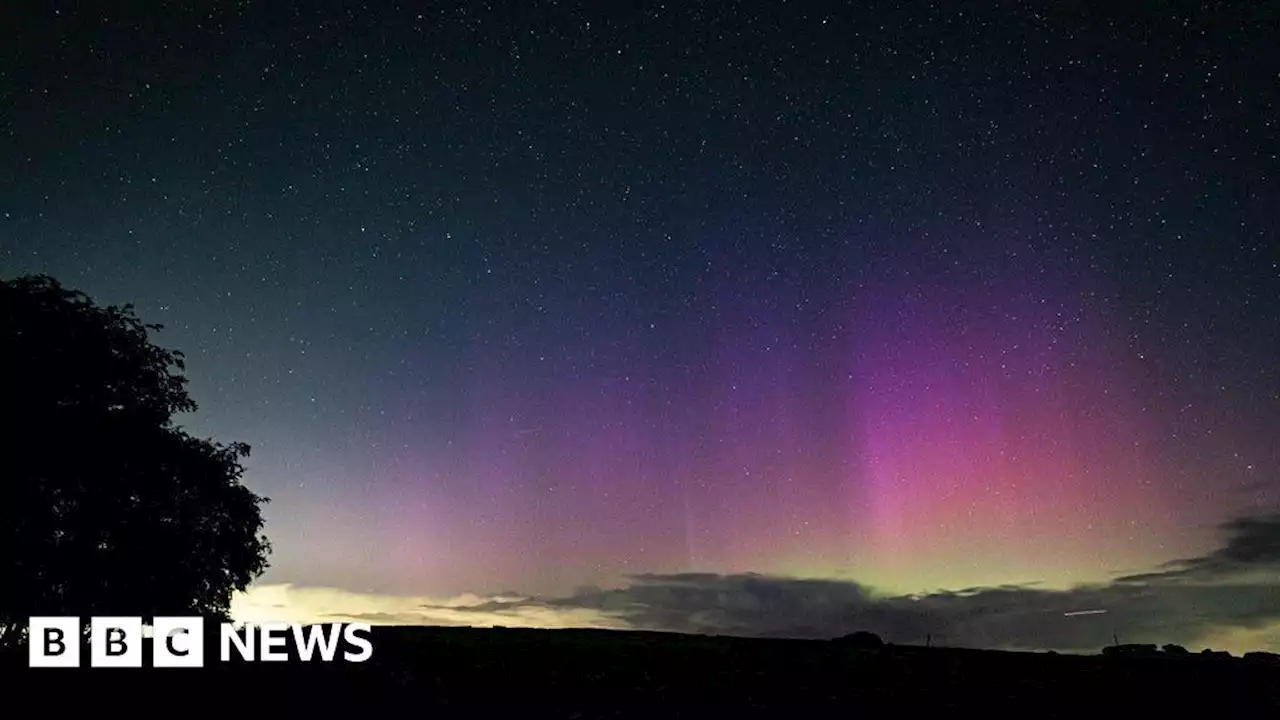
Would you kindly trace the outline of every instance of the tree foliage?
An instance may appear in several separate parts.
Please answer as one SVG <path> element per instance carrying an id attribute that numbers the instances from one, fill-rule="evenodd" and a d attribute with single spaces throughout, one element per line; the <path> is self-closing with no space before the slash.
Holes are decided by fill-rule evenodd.
<path id="1" fill-rule="evenodd" d="M 226 618 L 232 596 L 265 570 L 270 547 L 262 532 L 261 504 L 267 501 L 241 485 L 242 461 L 250 449 L 243 443 L 222 444 L 194 437 L 174 424 L 174 415 L 197 409 L 187 392 L 182 353 L 157 347 L 148 341 L 148 331 L 161 329 L 138 321 L 131 306 L 102 307 L 44 275 L 0 282 L 0 356 L 4 370 L 0 394 L 3 432 L 0 443 L 0 632 L 12 641 L 33 615 L 201 615 Z"/>

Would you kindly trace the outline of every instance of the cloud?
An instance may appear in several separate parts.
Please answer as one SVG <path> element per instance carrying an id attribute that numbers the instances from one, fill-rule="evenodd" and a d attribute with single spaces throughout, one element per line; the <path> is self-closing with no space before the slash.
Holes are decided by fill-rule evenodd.
<path id="1" fill-rule="evenodd" d="M 378 624 L 505 626 L 548 628 L 580 627 L 652 630 L 751 636 L 829 638 L 859 630 L 874 631 L 893 643 L 922 643 L 930 636 L 935 643 L 970 647 L 1096 651 L 1119 636 L 1122 642 L 1179 643 L 1193 648 L 1211 645 L 1239 652 L 1248 649 L 1280 649 L 1280 525 L 1280 515 L 1236 519 L 1223 525 L 1224 546 L 1202 557 L 1177 561 L 1147 573 L 1120 578 L 1110 583 L 1057 590 L 1025 585 L 975 588 L 910 596 L 885 596 L 855 582 L 755 575 L 679 574 L 634 576 L 621 588 L 586 588 L 566 596 L 545 598 L 513 595 L 488 597 L 470 595 L 448 598 L 386 596 L 283 585 L 256 587 L 238 598 L 233 612 L 239 620 L 255 622 L 271 619 L 305 622 L 367 622 Z"/>
<path id="2" fill-rule="evenodd" d="M 1280 513 L 1272 515 L 1236 518 L 1220 526 L 1227 540 L 1221 548 L 1202 557 L 1178 560 L 1168 563 L 1155 572 L 1119 578 L 1116 582 L 1143 582 L 1214 581 L 1231 578 L 1237 581 L 1259 580 L 1265 583 L 1274 582 L 1276 573 L 1280 572 Z"/>
<path id="3" fill-rule="evenodd" d="M 556 628 L 583 627 L 622 629 L 631 627 L 626 621 L 589 608 L 551 605 L 538 599 L 519 596 L 482 597 L 471 595 L 442 598 L 422 596 L 397 596 L 353 592 L 332 588 L 301 587 L 284 584 L 253 587 L 233 599 L 231 611 L 236 622 L 259 623 L 270 621 L 297 622 L 364 622 L 372 624 L 391 624 L 488 627 L 502 625 L 515 627 Z"/>

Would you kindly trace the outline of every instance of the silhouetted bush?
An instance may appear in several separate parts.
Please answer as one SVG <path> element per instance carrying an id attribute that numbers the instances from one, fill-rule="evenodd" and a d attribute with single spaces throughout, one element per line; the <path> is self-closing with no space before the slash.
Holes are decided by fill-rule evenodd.
<path id="1" fill-rule="evenodd" d="M 877 634 L 866 631 L 858 631 L 838 638 L 834 641 L 844 647 L 859 648 L 879 648 L 884 646 L 884 642 Z"/>

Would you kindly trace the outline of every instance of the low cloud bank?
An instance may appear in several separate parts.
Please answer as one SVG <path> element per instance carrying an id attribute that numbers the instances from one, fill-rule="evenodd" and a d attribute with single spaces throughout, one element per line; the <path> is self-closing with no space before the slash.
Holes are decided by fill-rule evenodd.
<path id="1" fill-rule="evenodd" d="M 1095 651 L 1119 637 L 1122 642 L 1178 643 L 1193 648 L 1209 646 L 1240 652 L 1255 649 L 1280 650 L 1280 515 L 1236 519 L 1223 525 L 1224 546 L 1205 556 L 1172 562 L 1146 573 L 1119 578 L 1107 584 L 1052 591 L 1029 586 L 984 587 L 911 596 L 883 596 L 855 582 L 755 575 L 678 574 L 633 576 L 623 587 L 585 589 L 563 597 L 508 596 L 436 598 L 360 594 L 334 589 L 277 585 L 259 586 L 236 598 L 232 612 L 239 621 L 350 622 L 420 625 L 638 629 L 770 637 L 830 638 L 858 630 L 872 630 L 893 643 L 922 643 L 930 635 L 936 644 L 972 647 L 1074 651 Z"/>

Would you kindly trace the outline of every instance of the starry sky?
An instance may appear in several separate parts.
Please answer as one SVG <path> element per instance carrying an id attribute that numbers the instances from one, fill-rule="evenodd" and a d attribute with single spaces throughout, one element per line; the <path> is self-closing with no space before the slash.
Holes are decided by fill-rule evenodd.
<path id="1" fill-rule="evenodd" d="M 1280 215 L 1280 9 L 1273 3 L 1164 3 L 1153 13 L 1125 3 L 290 3 L 244 1 L 185 4 L 18 3 L 0 12 L 0 277 L 45 272 L 105 303 L 134 303 L 141 319 L 165 325 L 154 341 L 184 351 L 198 412 L 180 421 L 196 434 L 253 446 L 245 484 L 273 499 L 265 514 L 275 550 L 263 593 L 324 589 L 381 609 L 424 597 L 453 612 L 469 599 L 541 598 L 529 623 L 591 624 L 607 587 L 728 594 L 774 579 L 807 598 L 836 586 L 879 598 L 1007 586 L 1063 595 L 1232 547 L 1224 523 L 1275 510 L 1280 484 Z M 1270 546 L 1265 575 L 1280 585 L 1280 532 Z M 969 642 L 1008 644 L 996 629 Z M 1279 632 L 1249 642 L 1280 646 Z"/>

